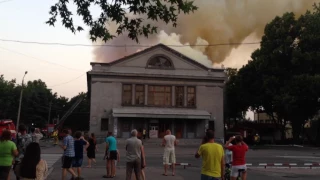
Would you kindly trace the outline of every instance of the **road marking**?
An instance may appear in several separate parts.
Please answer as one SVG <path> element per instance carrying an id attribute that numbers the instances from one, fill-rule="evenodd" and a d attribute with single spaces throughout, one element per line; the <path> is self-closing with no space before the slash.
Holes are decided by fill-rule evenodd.
<path id="1" fill-rule="evenodd" d="M 287 158 L 291 158 L 300 159 L 298 158 L 307 159 L 320 159 L 320 157 L 312 156 L 275 156 L 278 157 Z"/>
<path id="2" fill-rule="evenodd" d="M 60 154 L 41 154 L 41 158 L 45 160 L 47 162 L 48 168 L 50 168 L 63 156 Z"/>

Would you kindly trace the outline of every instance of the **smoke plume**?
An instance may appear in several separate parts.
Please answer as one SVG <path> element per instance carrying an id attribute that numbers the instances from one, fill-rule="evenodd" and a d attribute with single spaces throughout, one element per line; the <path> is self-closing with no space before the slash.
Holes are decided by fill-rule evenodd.
<path id="1" fill-rule="evenodd" d="M 280 16 L 286 12 L 293 12 L 298 16 L 308 10 L 312 10 L 312 5 L 316 2 L 320 2 L 320 0 L 195 0 L 195 5 L 199 7 L 197 11 L 188 15 L 180 14 L 178 20 L 178 26 L 175 28 L 168 24 L 146 20 L 146 23 L 156 24 L 161 32 L 148 38 L 142 37 L 139 40 L 141 45 L 146 45 L 151 46 L 160 43 L 167 45 L 185 45 L 183 46 L 170 46 L 174 49 L 191 58 L 196 60 L 205 65 L 211 67 L 216 65 L 223 64 L 228 67 L 234 67 L 238 68 L 247 63 L 252 52 L 259 47 L 259 44 L 253 45 L 237 45 L 207 46 L 214 44 L 240 43 L 243 42 L 259 42 L 262 36 L 265 25 L 271 21 L 276 16 Z M 120 58 L 134 53 L 147 47 L 129 47 L 137 43 L 127 37 L 126 33 L 106 43 L 110 45 L 125 45 L 128 47 L 99 47 L 94 50 L 95 57 L 95 61 L 100 62 L 110 62 Z M 108 26 L 114 33 L 117 26 L 113 23 L 109 23 Z"/>

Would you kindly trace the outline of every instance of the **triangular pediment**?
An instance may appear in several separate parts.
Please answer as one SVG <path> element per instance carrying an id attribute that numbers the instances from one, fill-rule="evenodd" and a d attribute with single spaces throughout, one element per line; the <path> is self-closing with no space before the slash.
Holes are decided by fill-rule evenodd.
<path id="1" fill-rule="evenodd" d="M 130 67 L 141 68 L 151 69 L 174 70 L 201 70 L 206 71 L 210 69 L 204 65 L 188 57 L 169 47 L 162 44 L 156 45 L 136 53 L 117 60 L 110 63 L 105 64 L 112 67 Z"/>

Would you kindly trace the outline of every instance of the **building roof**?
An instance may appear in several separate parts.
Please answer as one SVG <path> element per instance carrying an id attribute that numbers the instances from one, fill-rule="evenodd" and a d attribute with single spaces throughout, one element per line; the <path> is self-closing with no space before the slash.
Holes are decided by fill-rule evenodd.
<path id="1" fill-rule="evenodd" d="M 222 71 L 224 71 L 224 69 L 215 69 L 207 67 L 204 65 L 200 63 L 195 60 L 190 58 L 175 50 L 161 43 L 160 43 L 156 45 L 145 49 L 136 53 L 129 55 L 114 61 L 110 62 L 92 62 L 89 64 L 93 65 L 98 64 L 109 66 L 111 66 L 120 63 L 128 59 L 138 56 L 142 54 L 153 50 L 159 47 L 163 48 L 165 50 L 169 51 L 169 52 L 174 54 L 174 55 L 178 56 L 192 64 L 196 65 L 196 66 L 200 67 L 205 70 Z"/>

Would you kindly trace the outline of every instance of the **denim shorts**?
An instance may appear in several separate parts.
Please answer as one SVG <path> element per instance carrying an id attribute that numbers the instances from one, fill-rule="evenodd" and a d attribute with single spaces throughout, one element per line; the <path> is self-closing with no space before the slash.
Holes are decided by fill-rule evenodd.
<path id="1" fill-rule="evenodd" d="M 83 158 L 79 158 L 78 157 L 74 158 L 72 163 L 72 167 L 77 168 L 82 166 Z"/>
<path id="2" fill-rule="evenodd" d="M 202 174 L 201 175 L 201 180 L 220 180 L 220 178 L 212 177 Z"/>

